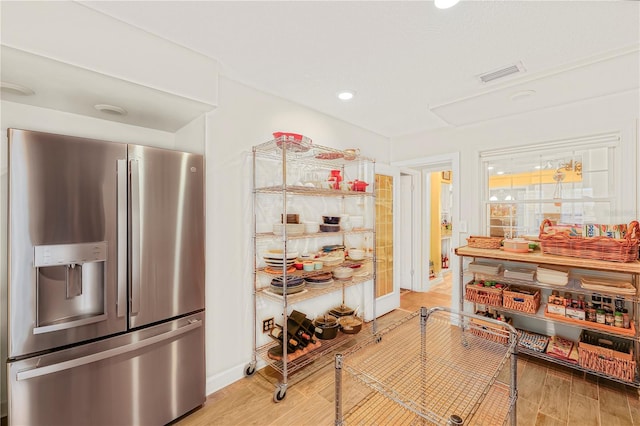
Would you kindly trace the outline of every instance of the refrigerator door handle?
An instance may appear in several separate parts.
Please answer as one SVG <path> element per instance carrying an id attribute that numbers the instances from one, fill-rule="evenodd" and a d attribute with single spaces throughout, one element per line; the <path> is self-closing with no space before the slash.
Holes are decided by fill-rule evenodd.
<path id="1" fill-rule="evenodd" d="M 128 231 L 127 226 L 127 189 L 128 171 L 126 159 L 119 159 L 117 162 L 117 263 L 117 317 L 122 317 L 126 315 L 127 307 L 127 291 L 126 287 L 127 281 L 127 243 L 128 245 L 127 235 Z"/>
<path id="2" fill-rule="evenodd" d="M 141 230 L 140 225 L 140 193 L 139 170 L 139 165 L 137 160 L 130 160 L 131 190 L 131 315 L 138 315 L 140 304 L 140 237 Z"/>
<path id="3" fill-rule="evenodd" d="M 130 344 L 74 359 L 46 366 L 18 372 L 16 376 L 17 381 L 25 380 L 43 376 L 67 370 L 113 357 L 129 353 L 165 340 L 171 339 L 198 328 L 202 326 L 202 320 L 191 320 L 185 325 L 179 328 Z"/>

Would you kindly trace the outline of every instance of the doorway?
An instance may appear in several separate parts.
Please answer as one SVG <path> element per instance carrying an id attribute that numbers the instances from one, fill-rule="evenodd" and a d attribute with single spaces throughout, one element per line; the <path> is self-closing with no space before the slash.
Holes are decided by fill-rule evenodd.
<path id="1" fill-rule="evenodd" d="M 453 249 L 459 245 L 460 233 L 466 233 L 466 223 L 460 220 L 459 195 L 460 191 L 459 166 L 459 152 L 445 155 L 428 157 L 393 163 L 392 165 L 400 168 L 402 178 L 412 182 L 413 186 L 407 184 L 401 186 L 406 193 L 401 194 L 401 215 L 403 220 L 401 236 L 399 240 L 400 252 L 411 257 L 414 274 L 411 286 L 402 285 L 402 289 L 416 292 L 426 292 L 432 290 L 441 293 L 445 291 L 450 293 L 450 307 L 458 309 L 461 294 L 457 284 L 459 266 L 453 255 Z M 405 211 L 411 210 L 418 220 L 414 220 Z M 443 254 L 446 255 L 446 262 L 443 266 Z M 403 258 L 404 269 L 408 262 Z M 433 262 L 433 271 L 428 262 Z"/>

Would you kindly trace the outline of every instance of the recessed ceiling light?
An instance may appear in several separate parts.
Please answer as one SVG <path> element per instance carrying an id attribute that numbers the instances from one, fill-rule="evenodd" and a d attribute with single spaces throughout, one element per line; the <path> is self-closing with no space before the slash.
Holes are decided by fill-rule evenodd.
<path id="1" fill-rule="evenodd" d="M 536 94 L 536 90 L 524 90 L 522 91 L 516 92 L 511 95 L 510 98 L 511 101 L 517 101 L 522 100 L 526 98 L 528 98 Z"/>
<path id="2" fill-rule="evenodd" d="M 8 82 L 1 81 L 0 84 L 0 90 L 4 93 L 16 94 L 23 96 L 29 96 L 35 94 L 33 90 L 25 86 L 20 85 Z"/>
<path id="3" fill-rule="evenodd" d="M 437 8 L 442 9 L 446 9 L 452 7 L 457 4 L 460 0 L 434 0 L 434 3 Z"/>
<path id="4" fill-rule="evenodd" d="M 504 171 L 499 171 L 495 174 L 499 175 L 503 175 L 504 173 Z"/>
<path id="5" fill-rule="evenodd" d="M 342 91 L 337 94 L 337 96 L 338 98 L 343 101 L 348 101 L 354 98 L 355 92 L 351 91 Z"/>
<path id="6" fill-rule="evenodd" d="M 492 166 L 488 166 L 487 168 L 488 170 L 492 170 L 495 168 Z"/>
<path id="7" fill-rule="evenodd" d="M 124 108 L 112 105 L 106 104 L 98 104 L 94 105 L 95 110 L 96 109 L 107 114 L 114 115 L 122 116 L 127 115 L 127 111 Z"/>

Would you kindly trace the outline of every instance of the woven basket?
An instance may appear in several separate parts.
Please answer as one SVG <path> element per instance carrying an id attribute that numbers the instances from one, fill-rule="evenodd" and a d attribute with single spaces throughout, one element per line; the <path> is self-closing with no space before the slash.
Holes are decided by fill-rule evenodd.
<path id="1" fill-rule="evenodd" d="M 501 237 L 472 236 L 466 239 L 468 243 L 468 247 L 474 248 L 489 249 L 499 249 L 502 239 Z"/>
<path id="2" fill-rule="evenodd" d="M 503 288 L 481 287 L 476 285 L 471 282 L 466 285 L 465 292 L 465 299 L 471 302 L 495 306 L 502 306 Z"/>
<path id="3" fill-rule="evenodd" d="M 540 306 L 540 297 L 541 299 L 540 291 L 536 289 L 531 289 L 522 287 L 521 289 L 533 292 L 535 294 L 527 294 L 516 291 L 520 288 L 513 286 L 511 286 L 503 292 L 503 307 L 508 309 L 520 311 L 528 313 L 535 314 Z"/>
<path id="4" fill-rule="evenodd" d="M 469 329 L 471 333 L 485 339 L 505 345 L 509 344 L 509 331 L 507 327 L 500 327 L 491 323 L 473 318 L 469 321 L 471 322 Z M 512 319 L 508 318 L 507 323 L 512 325 Z"/>
<path id="5" fill-rule="evenodd" d="M 594 345 L 583 342 L 585 335 L 593 335 L 600 336 L 604 339 L 611 341 L 616 339 L 609 336 L 604 336 L 591 332 L 583 330 L 578 346 L 579 358 L 579 365 L 585 368 L 609 375 L 625 381 L 632 382 L 635 380 L 636 363 L 634 360 L 633 350 L 626 352 L 615 351 L 615 350 Z"/>
<path id="6" fill-rule="evenodd" d="M 617 239 L 606 237 L 583 238 L 583 237 L 570 236 L 566 234 L 547 234 L 544 227 L 553 225 L 549 219 L 545 219 L 540 226 L 540 232 L 539 236 L 540 240 L 542 253 L 547 254 L 602 260 L 617 262 L 630 262 L 638 259 L 638 251 L 640 240 L 640 226 L 638 222 L 634 221 L 629 224 L 626 237 L 622 239 Z"/>

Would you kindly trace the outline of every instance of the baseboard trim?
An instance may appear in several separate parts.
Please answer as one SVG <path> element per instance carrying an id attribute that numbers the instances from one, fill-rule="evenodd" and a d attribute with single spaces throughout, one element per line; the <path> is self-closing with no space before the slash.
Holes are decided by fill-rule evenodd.
<path id="1" fill-rule="evenodd" d="M 207 377 L 206 382 L 206 395 L 209 395 L 241 379 L 245 377 L 245 370 L 248 364 L 249 363 L 243 363 L 245 364 L 238 365 L 212 376 Z M 263 361 L 259 361 L 256 367 L 256 371 L 262 368 L 267 364 Z"/>

